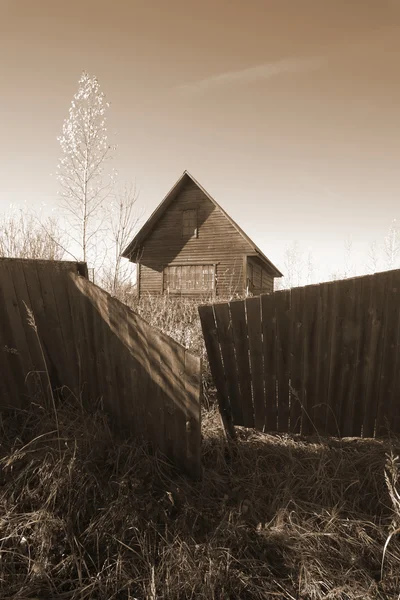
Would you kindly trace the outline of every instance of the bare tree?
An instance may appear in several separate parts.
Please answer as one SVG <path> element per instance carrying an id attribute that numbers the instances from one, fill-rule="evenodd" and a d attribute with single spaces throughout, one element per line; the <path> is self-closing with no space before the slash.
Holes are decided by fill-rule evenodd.
<path id="1" fill-rule="evenodd" d="M 18 210 L 2 216 L 0 220 L 0 256 L 16 258 L 44 259 L 53 260 L 60 260 L 64 257 L 64 252 L 62 248 L 62 234 L 54 218 L 50 217 L 44 220 L 42 225 L 34 214 L 27 214 L 21 210 Z"/>
<path id="2" fill-rule="evenodd" d="M 286 248 L 284 261 L 285 273 L 281 286 L 281 288 L 289 288 L 302 285 L 304 282 L 304 262 L 303 253 L 297 240 Z"/>
<path id="3" fill-rule="evenodd" d="M 356 269 L 353 258 L 353 243 L 351 237 L 346 237 L 344 245 L 344 267 L 343 278 L 348 278 L 354 276 L 356 273 Z"/>
<path id="4" fill-rule="evenodd" d="M 378 272 L 379 270 L 380 257 L 379 256 L 379 249 L 376 241 L 374 240 L 369 244 L 368 251 L 368 256 L 367 260 L 366 267 L 367 272 L 372 274 Z"/>
<path id="5" fill-rule="evenodd" d="M 143 215 L 143 211 L 139 212 L 137 208 L 138 195 L 135 185 L 125 186 L 121 189 L 117 189 L 114 193 L 109 206 L 109 220 L 112 261 L 103 269 L 102 283 L 106 289 L 110 291 L 113 295 L 120 296 L 131 289 L 133 285 L 132 277 L 133 275 L 133 266 L 131 262 L 122 257 L 122 253 L 134 237 L 134 233 Z"/>
<path id="6" fill-rule="evenodd" d="M 313 283 L 314 282 L 315 274 L 315 268 L 314 259 L 311 250 L 309 250 L 307 256 L 307 267 L 306 282 L 308 285 Z"/>
<path id="7" fill-rule="evenodd" d="M 384 249 L 385 261 L 387 269 L 394 269 L 398 260 L 400 252 L 400 236 L 396 221 L 396 219 L 393 219 L 388 232 L 384 240 Z"/>
<path id="8" fill-rule="evenodd" d="M 57 177 L 61 186 L 61 205 L 68 228 L 67 232 L 70 242 L 78 248 L 77 253 L 81 260 L 93 264 L 96 259 L 96 244 L 104 222 L 103 205 L 106 198 L 110 195 L 112 182 L 111 173 L 106 179 L 104 171 L 106 163 L 111 159 L 115 148 L 108 143 L 106 123 L 106 113 L 109 106 L 96 78 L 84 72 L 79 81 L 79 88 L 72 101 L 68 117 L 64 122 L 62 135 L 58 138 L 62 151 L 62 157 L 58 166 Z"/>

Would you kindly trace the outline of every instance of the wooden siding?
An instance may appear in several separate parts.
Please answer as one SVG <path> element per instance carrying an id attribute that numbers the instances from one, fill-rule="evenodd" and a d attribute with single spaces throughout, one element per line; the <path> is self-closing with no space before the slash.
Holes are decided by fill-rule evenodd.
<path id="1" fill-rule="evenodd" d="M 167 265 L 182 264 L 216 264 L 216 294 L 222 296 L 244 292 L 246 283 L 245 266 L 245 255 L 253 251 L 250 245 L 219 210 L 194 183 L 189 183 L 183 190 L 161 218 L 153 231 L 145 241 L 140 256 L 141 267 L 140 288 L 141 294 L 149 293 L 153 294 L 162 293 L 163 285 L 163 270 Z M 197 209 L 198 236 L 188 240 L 184 238 L 182 228 L 182 212 L 189 209 Z"/>
<path id="2" fill-rule="evenodd" d="M 247 270 L 248 289 L 254 295 L 258 295 L 262 293 L 269 293 L 273 292 L 274 282 L 273 276 L 267 272 L 263 265 L 262 261 L 261 261 L 255 257 L 248 257 Z M 252 278 L 250 277 L 252 272 Z"/>

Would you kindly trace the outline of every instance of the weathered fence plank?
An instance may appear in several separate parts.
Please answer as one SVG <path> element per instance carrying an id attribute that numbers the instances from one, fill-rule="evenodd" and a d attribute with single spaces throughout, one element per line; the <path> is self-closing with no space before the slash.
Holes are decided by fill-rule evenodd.
<path id="1" fill-rule="evenodd" d="M 255 297 L 246 299 L 246 311 L 248 330 L 251 376 L 254 411 L 254 425 L 256 429 L 262 430 L 264 426 L 265 416 L 264 383 L 262 342 L 261 323 L 261 306 L 259 297 Z"/>
<path id="2" fill-rule="evenodd" d="M 385 315 L 388 308 L 388 289 L 391 276 L 389 272 L 383 274 L 380 278 L 380 286 L 374 285 L 372 289 L 370 310 L 372 318 L 370 327 L 367 331 L 366 349 L 368 358 L 368 367 L 366 375 L 365 373 L 367 383 L 366 390 L 366 397 L 364 402 L 363 437 L 373 437 L 376 426 L 377 412 L 381 374 L 383 366 L 385 334 L 389 324 L 389 319 L 385 320 Z"/>
<path id="3" fill-rule="evenodd" d="M 376 426 L 378 434 L 384 434 L 391 426 L 389 415 L 395 411 L 396 392 L 393 385 L 396 379 L 396 374 L 395 370 L 396 362 L 396 355 L 395 351 L 398 338 L 399 310 L 400 290 L 399 292 L 400 281 L 396 276 L 396 272 L 390 272 L 387 281 L 387 286 L 385 296 L 385 309 L 382 318 L 383 343 L 380 376 L 377 397 Z M 397 389 L 397 402 L 399 397 Z"/>
<path id="4" fill-rule="evenodd" d="M 300 433 L 302 408 L 304 401 L 303 359 L 303 343 L 304 333 L 303 314 L 303 288 L 294 288 L 291 292 L 291 303 L 288 308 L 289 314 L 286 318 L 290 319 L 290 332 L 291 338 L 288 342 L 288 346 L 286 352 L 289 358 L 285 374 L 285 382 L 290 379 L 290 423 L 288 431 L 295 433 Z M 283 431 L 283 421 L 280 427 Z"/>
<path id="5" fill-rule="evenodd" d="M 344 338 L 343 343 L 349 345 L 350 351 L 348 355 L 348 366 L 344 365 L 347 377 L 339 391 L 337 401 L 340 406 L 339 411 L 339 429 L 343 437 L 350 436 L 356 432 L 360 437 L 363 417 L 362 397 L 364 384 L 362 360 L 365 334 L 365 327 L 362 326 L 364 321 L 368 316 L 368 306 L 370 301 L 369 284 L 372 278 L 351 279 L 351 294 L 352 306 L 350 306 L 344 322 Z"/>
<path id="6" fill-rule="evenodd" d="M 235 437 L 232 414 L 226 378 L 225 377 L 224 366 L 218 338 L 216 324 L 214 316 L 213 307 L 204 305 L 198 307 L 204 339 L 209 361 L 211 373 L 217 389 L 217 395 L 220 413 L 225 430 L 229 436 Z"/>
<path id="7" fill-rule="evenodd" d="M 335 436 L 340 435 L 339 416 L 338 412 L 340 407 L 337 399 L 346 376 L 345 372 L 346 364 L 346 353 L 343 341 L 343 331 L 346 320 L 346 309 L 348 309 L 349 290 L 351 285 L 351 280 L 345 280 L 340 287 L 331 283 L 328 287 L 328 305 L 327 309 L 331 321 L 331 325 L 326 319 L 327 328 L 324 329 L 327 333 L 328 351 L 328 358 L 325 364 L 326 368 L 324 372 L 325 378 L 325 386 L 326 418 L 324 430 L 325 434 Z"/>
<path id="8" fill-rule="evenodd" d="M 266 409 L 264 427 L 264 431 L 275 431 L 277 428 L 277 418 L 278 414 L 277 407 L 277 387 L 276 376 L 277 354 L 276 317 L 276 294 L 261 295 L 263 348 L 264 362 L 265 401 Z"/>
<path id="9" fill-rule="evenodd" d="M 290 339 L 292 335 L 290 313 L 291 291 L 289 290 L 282 293 L 280 300 L 276 306 L 276 332 L 277 354 L 276 376 L 277 384 L 278 410 L 278 430 L 283 431 L 288 431 L 290 411 L 290 402 L 289 398 L 290 392 L 290 349 L 291 351 Z"/>
<path id="10" fill-rule="evenodd" d="M 303 398 L 302 423 L 301 434 L 308 435 L 315 432 L 313 419 L 314 415 L 314 402 L 316 401 L 317 371 L 316 367 L 318 354 L 317 321 L 315 317 L 317 313 L 318 303 L 318 285 L 311 285 L 304 288 L 305 296 L 304 294 L 303 326 L 304 330 L 303 343 L 303 370 L 302 374 L 303 382 Z"/>
<path id="11" fill-rule="evenodd" d="M 8 368 L 10 371 L 10 384 L 12 380 L 19 395 L 17 407 L 23 406 L 26 398 L 34 394 L 34 389 L 32 389 L 32 379 L 28 375 L 34 368 L 33 361 L 28 346 L 17 298 L 9 262 L 0 261 L 0 276 L 2 284 L 2 299 L 1 297 L 3 315 L 2 322 L 4 341 L 1 346 L 8 359 Z M 24 309 L 24 317 L 27 321 L 28 315 Z"/>
<path id="12" fill-rule="evenodd" d="M 249 345 L 247 324 L 245 310 L 245 305 L 243 301 L 234 301 L 230 303 L 230 309 L 233 335 L 237 365 L 239 384 L 241 392 L 243 420 L 243 425 L 247 427 L 254 427 L 254 410 L 252 398 L 251 375 L 249 357 Z"/>
<path id="13" fill-rule="evenodd" d="M 216 326 L 221 333 L 220 337 L 220 345 L 224 367 L 225 371 L 229 373 L 227 384 L 231 411 L 234 422 L 239 425 L 243 425 L 243 415 L 241 403 L 240 389 L 239 384 L 236 361 L 232 326 L 230 317 L 229 304 L 217 304 L 213 306 Z"/>

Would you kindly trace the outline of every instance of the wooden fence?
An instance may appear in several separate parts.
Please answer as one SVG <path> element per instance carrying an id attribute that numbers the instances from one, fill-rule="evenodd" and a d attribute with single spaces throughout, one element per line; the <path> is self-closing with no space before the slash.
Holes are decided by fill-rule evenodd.
<path id="1" fill-rule="evenodd" d="M 212 374 L 216 385 L 221 412 L 227 431 L 234 435 L 233 425 L 241 425 L 267 431 L 344 436 L 370 437 L 392 431 L 400 434 L 400 270 L 292 289 L 241 301 L 198 307 Z"/>
<path id="2" fill-rule="evenodd" d="M 88 280 L 86 266 L 81 263 L 0 259 L 0 408 L 23 407 L 35 396 L 39 388 L 46 393 L 48 387 L 45 372 L 47 367 L 53 388 L 63 388 L 76 395 L 83 403 L 99 399 L 112 418 L 113 424 L 120 429 L 127 428 L 135 435 L 144 437 L 186 472 L 195 477 L 200 475 L 200 447 L 201 361 L 172 339 L 155 329 L 127 307 Z M 37 328 L 37 336 L 29 320 L 27 308 L 32 311 Z"/>

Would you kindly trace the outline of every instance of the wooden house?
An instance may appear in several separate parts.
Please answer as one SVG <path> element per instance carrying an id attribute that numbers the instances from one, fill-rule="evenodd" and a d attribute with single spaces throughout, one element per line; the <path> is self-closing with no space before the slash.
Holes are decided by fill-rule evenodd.
<path id="1" fill-rule="evenodd" d="M 137 263 L 137 273 L 138 295 L 168 294 L 174 295 L 231 297 L 250 293 L 254 295 L 273 291 L 274 278 L 283 276 L 280 272 L 245 233 L 210 195 L 186 170 L 156 209 L 123 253 L 124 257 Z"/>

